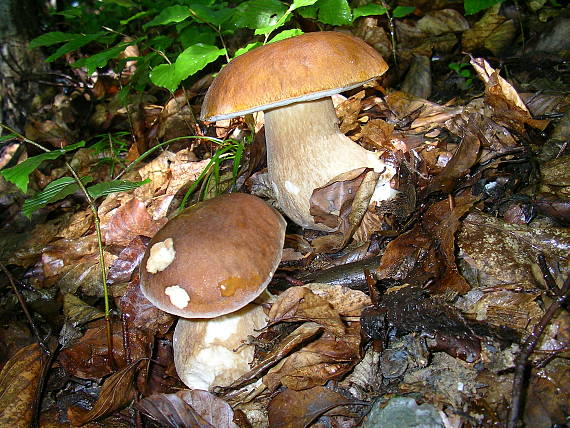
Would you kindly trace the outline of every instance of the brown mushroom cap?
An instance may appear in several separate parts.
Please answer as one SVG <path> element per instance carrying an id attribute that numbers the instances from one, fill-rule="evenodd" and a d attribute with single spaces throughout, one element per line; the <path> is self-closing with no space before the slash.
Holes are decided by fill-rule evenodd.
<path id="1" fill-rule="evenodd" d="M 203 102 L 201 113 L 201 120 L 219 120 L 302 101 L 314 100 L 357 87 L 368 81 L 385 73 L 388 67 L 379 52 L 360 39 L 340 32 L 316 32 L 305 34 L 263 46 L 255 49 L 234 59 L 222 69 L 210 87 Z"/>
<path id="2" fill-rule="evenodd" d="M 140 266 L 141 288 L 144 295 L 157 307 L 167 312 L 187 318 L 211 318 L 235 311 L 246 305 L 263 292 L 281 260 L 286 224 L 281 215 L 262 200 L 252 195 L 236 193 L 222 196 L 194 205 L 169 221 L 151 240 Z"/>

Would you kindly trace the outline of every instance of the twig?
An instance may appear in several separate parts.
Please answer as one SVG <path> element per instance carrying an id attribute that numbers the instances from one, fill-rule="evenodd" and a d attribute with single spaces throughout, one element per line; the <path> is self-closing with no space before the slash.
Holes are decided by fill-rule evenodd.
<path id="1" fill-rule="evenodd" d="M 523 392 L 526 370 L 528 366 L 528 360 L 545 329 L 555 313 L 562 307 L 569 296 L 570 286 L 570 275 L 569 275 L 558 293 L 556 298 L 548 308 L 523 345 L 516 360 L 515 371 L 512 392 L 512 402 L 509 417 L 507 424 L 507 428 L 516 428 L 520 416 L 523 399 Z"/>

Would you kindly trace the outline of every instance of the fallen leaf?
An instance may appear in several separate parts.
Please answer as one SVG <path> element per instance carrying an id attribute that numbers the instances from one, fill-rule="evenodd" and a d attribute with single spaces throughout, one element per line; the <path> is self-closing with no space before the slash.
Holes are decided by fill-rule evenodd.
<path id="1" fill-rule="evenodd" d="M 5 365 L 0 373 L 0 426 L 4 427 L 21 428 L 26 428 L 30 426 L 33 416 L 33 403 L 36 398 L 37 390 L 42 369 L 42 352 L 38 344 L 34 343 L 18 351 Z"/>
<path id="2" fill-rule="evenodd" d="M 324 384 L 331 379 L 338 379 L 352 369 L 360 359 L 360 323 L 352 323 L 346 333 L 340 338 L 326 332 L 320 337 L 304 346 L 284 359 L 281 364 L 271 369 L 263 378 L 263 382 L 272 392 L 280 385 L 297 390 L 305 389 Z"/>
<path id="3" fill-rule="evenodd" d="M 114 245 L 127 246 L 136 236 L 141 235 L 151 238 L 159 230 L 161 223 L 154 222 L 146 209 L 146 204 L 136 198 L 132 198 L 127 202 L 111 212 L 107 214 L 101 222 L 101 229 L 103 234 L 103 238 L 106 245 Z"/>
<path id="4" fill-rule="evenodd" d="M 134 377 L 136 373 L 138 366 L 141 361 L 137 361 L 125 367 L 121 370 L 108 377 L 103 384 L 98 398 L 90 411 L 77 406 L 70 406 L 67 411 L 67 416 L 74 426 L 79 426 L 91 421 L 101 418 L 114 412 L 124 407 L 133 400 L 135 391 Z"/>
<path id="5" fill-rule="evenodd" d="M 225 401 L 206 391 L 198 390 L 184 390 L 173 394 L 156 394 L 139 401 L 136 406 L 145 413 L 160 423 L 168 427 L 176 428 L 180 427 L 191 428 L 239 428 L 233 421 L 234 415 L 232 408 Z"/>
<path id="6" fill-rule="evenodd" d="M 333 334 L 338 337 L 342 337 L 345 332 L 345 328 L 339 314 L 326 299 L 318 296 L 309 289 L 304 287 L 291 287 L 282 293 L 273 304 L 269 313 L 269 325 L 284 322 L 312 321 L 322 326 Z"/>
<path id="7" fill-rule="evenodd" d="M 270 401 L 268 410 L 269 414 L 269 423 L 272 428 L 302 428 L 306 427 L 328 411 L 336 407 L 345 405 L 364 404 L 325 387 L 318 386 L 313 388 L 302 391 L 295 391 L 290 389 L 286 389 L 279 393 Z"/>

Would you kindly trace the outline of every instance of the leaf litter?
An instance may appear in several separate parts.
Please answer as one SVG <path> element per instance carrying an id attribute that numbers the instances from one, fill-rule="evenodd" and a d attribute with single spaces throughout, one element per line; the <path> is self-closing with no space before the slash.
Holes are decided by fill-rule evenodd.
<path id="1" fill-rule="evenodd" d="M 395 72 L 383 82 L 335 99 L 341 130 L 356 142 L 376 151 L 399 167 L 393 182 L 403 199 L 391 205 L 369 204 L 375 176 L 366 170 L 339 178 L 313 193 L 312 208 L 316 219 L 339 230 L 329 234 L 293 229 L 286 243 L 290 255 L 269 287 L 278 297 L 266 310 L 270 325 L 250 339 L 257 352 L 250 371 L 226 387 L 209 391 L 187 390 L 177 377 L 172 361 L 172 328 L 175 318 L 155 308 L 140 292 L 137 269 L 149 239 L 172 216 L 185 191 L 204 169 L 214 150 L 206 141 L 182 140 L 141 163 L 123 177 L 134 181 L 153 180 L 138 189 L 106 196 L 98 205 L 113 308 L 111 362 L 101 312 L 102 289 L 93 219 L 78 197 L 43 207 L 30 224 L 17 217 L 2 217 L 3 237 L 2 263 L 11 268 L 41 329 L 61 344 L 44 391 L 43 419 L 58 418 L 63 424 L 113 426 L 117 417 L 133 427 L 137 411 L 160 426 L 221 427 L 290 427 L 359 426 L 366 414 L 394 408 L 395 398 L 408 397 L 456 426 L 489 426 L 507 420 L 520 346 L 539 323 L 569 274 L 568 95 L 542 93 L 527 79 L 532 70 L 508 79 L 495 63 L 475 56 L 462 59 L 473 67 L 472 82 L 479 90 L 464 100 L 444 96 L 451 86 L 457 93 L 467 79 L 447 72 L 440 78 L 421 61 L 437 51 L 451 57 L 452 47 L 460 41 L 465 52 L 485 47 L 498 56 L 512 40 L 512 27 L 496 6 L 490 8 L 475 22 L 450 9 L 427 12 L 418 21 L 398 20 L 401 70 L 409 69 L 407 92 L 387 88 L 404 77 Z M 530 359 L 526 406 L 520 416 L 527 426 L 547 426 L 566 423 L 570 405 L 568 354 L 570 319 L 564 306 L 551 318 Z M 35 344 L 19 350 L 7 346 L 0 378 L 0 419 L 5 426 L 28 423 L 42 369 L 41 349 Z M 127 156 L 134 160 L 156 140 L 202 133 L 191 110 L 200 102 L 197 89 L 183 97 L 179 94 L 159 105 L 149 103 L 137 112 L 136 141 Z M 77 140 L 60 116 L 57 121 L 29 119 L 29 136 L 58 148 Z M 353 31 L 389 58 L 393 46 L 377 18 L 363 17 L 355 23 Z M 242 191 L 256 192 L 264 183 L 248 164 L 259 165 L 260 149 L 252 145 L 238 180 Z M 247 132 L 246 120 L 236 119 L 217 123 L 212 135 L 223 138 Z M 31 177 L 30 187 L 39 190 L 66 172 L 61 168 L 44 167 Z M 83 148 L 70 159 L 84 176 L 92 173 L 98 156 Z M 2 296 L 2 316 L 8 323 L 17 318 L 15 300 Z M 108 115 L 124 118 L 125 112 L 114 106 L 112 91 L 102 93 Z M 92 124 L 107 128 L 111 121 L 92 118 Z M 17 339 L 1 336 L 2 346 Z M 522 83 L 528 84 L 530 92 L 520 91 Z M 318 278 L 318 284 L 302 278 Z"/>

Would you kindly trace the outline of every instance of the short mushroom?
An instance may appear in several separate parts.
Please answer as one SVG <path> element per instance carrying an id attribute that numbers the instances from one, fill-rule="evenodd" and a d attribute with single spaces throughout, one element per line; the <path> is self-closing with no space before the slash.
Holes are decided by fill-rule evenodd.
<path id="1" fill-rule="evenodd" d="M 262 307 L 251 302 L 263 293 L 281 259 L 286 223 L 279 213 L 256 196 L 236 193 L 217 197 L 188 208 L 168 222 L 151 240 L 140 266 L 141 291 L 154 305 L 166 312 L 181 316 L 174 332 L 174 356 L 176 369 L 183 382 L 191 388 L 207 389 L 211 386 L 226 384 L 246 372 L 253 357 L 252 346 L 235 349 L 266 322 Z"/>
<path id="2" fill-rule="evenodd" d="M 364 167 L 372 168 L 381 175 L 374 197 L 377 201 L 389 199 L 396 193 L 389 185 L 396 169 L 382 162 L 376 154 L 361 147 L 340 132 L 331 96 L 360 86 L 384 74 L 388 67 L 380 54 L 361 39 L 339 32 L 308 33 L 257 48 L 234 59 L 220 71 L 207 92 L 201 110 L 201 119 L 212 121 L 230 118 L 264 110 L 268 169 L 269 178 L 279 206 L 287 216 L 302 227 L 321 230 L 331 230 L 324 225 L 315 223 L 310 211 L 310 199 L 314 190 L 325 185 L 341 174 Z"/>
<path id="3" fill-rule="evenodd" d="M 140 269 L 141 289 L 146 298 L 163 311 L 188 318 L 210 318 L 236 311 L 251 302 L 264 291 L 281 259 L 286 224 L 281 215 L 258 197 L 247 194 L 236 193 L 221 196 L 194 205 L 172 219 L 153 237 L 142 260 Z"/>

